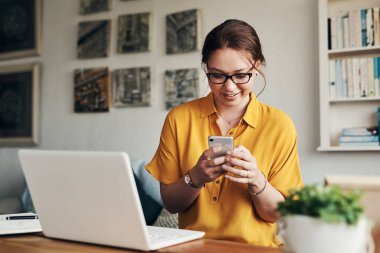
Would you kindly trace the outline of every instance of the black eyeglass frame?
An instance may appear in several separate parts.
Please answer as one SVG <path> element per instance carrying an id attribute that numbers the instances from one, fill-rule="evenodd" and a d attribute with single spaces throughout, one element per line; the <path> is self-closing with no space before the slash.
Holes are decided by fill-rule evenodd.
<path id="1" fill-rule="evenodd" d="M 235 85 L 240 85 L 245 84 L 249 82 L 253 74 L 251 73 L 239 73 L 230 75 L 219 73 L 206 73 L 208 80 L 214 84 L 223 84 L 229 79 L 231 79 L 233 83 L 237 84 Z M 242 83 L 236 82 L 234 80 L 234 76 L 238 76 L 241 75 L 245 75 L 249 77 L 247 81 Z M 218 82 L 216 83 L 210 80 L 211 79 L 210 75 L 215 75 L 224 76 L 224 81 L 222 82 Z"/>

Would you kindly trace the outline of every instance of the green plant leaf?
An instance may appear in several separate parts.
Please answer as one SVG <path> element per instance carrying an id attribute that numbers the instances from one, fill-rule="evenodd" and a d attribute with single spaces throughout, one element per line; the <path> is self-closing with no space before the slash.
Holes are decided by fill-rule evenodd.
<path id="1" fill-rule="evenodd" d="M 350 191 L 346 192 L 342 191 L 340 187 L 336 186 L 331 186 L 322 187 L 324 186 L 313 184 L 315 185 L 307 185 L 300 189 L 291 189 L 289 195 L 284 202 L 279 203 L 277 210 L 283 217 L 297 214 L 320 218 L 325 221 L 331 223 L 337 223 L 356 224 L 360 218 L 364 211 L 360 201 L 362 193 L 358 191 Z"/>

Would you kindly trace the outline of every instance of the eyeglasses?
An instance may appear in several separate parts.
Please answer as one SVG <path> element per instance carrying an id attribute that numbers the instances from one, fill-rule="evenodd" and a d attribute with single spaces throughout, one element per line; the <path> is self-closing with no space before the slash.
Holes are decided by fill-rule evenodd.
<path id="1" fill-rule="evenodd" d="M 214 84 L 223 84 L 230 78 L 232 81 L 233 82 L 238 85 L 248 83 L 251 77 L 252 77 L 252 73 L 241 73 L 230 75 L 223 74 L 219 73 L 206 73 L 207 76 L 209 81 Z"/>

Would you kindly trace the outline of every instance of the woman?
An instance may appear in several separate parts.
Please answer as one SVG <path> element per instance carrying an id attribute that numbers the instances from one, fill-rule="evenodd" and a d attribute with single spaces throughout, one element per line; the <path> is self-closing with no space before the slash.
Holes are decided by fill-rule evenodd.
<path id="1" fill-rule="evenodd" d="M 259 102 L 253 93 L 253 85 L 258 74 L 262 75 L 261 68 L 265 61 L 258 36 L 253 28 L 245 22 L 237 20 L 227 20 L 212 30 L 206 37 L 202 51 L 202 63 L 207 75 L 211 92 L 205 97 L 180 105 L 169 112 L 163 127 L 159 146 L 153 159 L 147 166 L 148 171 L 160 181 L 162 199 L 165 207 L 172 213 L 179 213 L 179 228 L 206 231 L 206 238 L 233 240 L 259 245 L 276 247 L 281 243 L 277 238 L 276 222 L 280 216 L 276 211 L 278 202 L 283 201 L 289 189 L 303 186 L 298 157 L 296 130 L 290 118 L 279 110 Z M 207 142 L 210 135 L 224 135 L 233 136 L 235 148 L 224 156 L 213 158 L 216 153 L 220 152 L 221 147 L 208 148 Z"/>

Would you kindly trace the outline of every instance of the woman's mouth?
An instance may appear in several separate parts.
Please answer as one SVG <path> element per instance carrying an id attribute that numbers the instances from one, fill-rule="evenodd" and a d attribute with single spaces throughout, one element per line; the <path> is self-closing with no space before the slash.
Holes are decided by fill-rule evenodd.
<path id="1" fill-rule="evenodd" d="M 239 93 L 223 93 L 224 96 L 228 98 L 233 98 L 241 92 L 237 92 Z"/>

